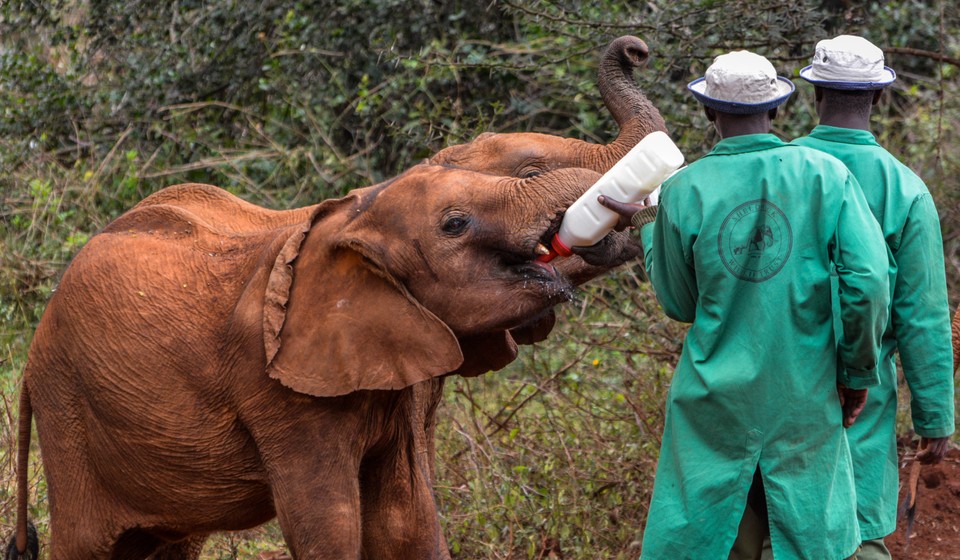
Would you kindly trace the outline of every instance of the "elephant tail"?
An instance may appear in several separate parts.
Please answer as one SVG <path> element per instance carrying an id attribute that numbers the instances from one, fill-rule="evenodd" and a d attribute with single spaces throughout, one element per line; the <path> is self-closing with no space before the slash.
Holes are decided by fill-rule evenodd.
<path id="1" fill-rule="evenodd" d="M 32 422 L 32 408 L 28 388 L 24 381 L 21 391 L 19 411 L 18 455 L 17 476 L 17 510 L 16 531 L 7 548 L 5 560 L 36 560 L 39 556 L 39 540 L 35 526 L 28 519 L 28 501 L 29 497 L 28 478 L 28 469 Z"/>

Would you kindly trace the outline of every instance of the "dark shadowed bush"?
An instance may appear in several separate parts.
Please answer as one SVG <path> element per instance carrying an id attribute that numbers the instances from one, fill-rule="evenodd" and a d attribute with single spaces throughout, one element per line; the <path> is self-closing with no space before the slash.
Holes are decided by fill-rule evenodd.
<path id="1" fill-rule="evenodd" d="M 617 36 L 633 33 L 649 43 L 652 58 L 635 76 L 664 115 L 673 136 L 690 161 L 702 156 L 717 139 L 686 87 L 718 54 L 745 47 L 769 57 L 781 73 L 795 79 L 797 91 L 774 124 L 786 139 L 805 133 L 816 122 L 811 87 L 797 77 L 818 40 L 842 33 L 861 33 L 887 49 L 887 62 L 901 78 L 885 93 L 874 119 L 879 140 L 925 178 L 941 212 L 951 304 L 960 298 L 960 156 L 955 148 L 960 134 L 959 17 L 943 0 L 870 3 L 830 1 L 654 1 L 635 5 L 609 0 L 495 0 L 488 2 L 429 0 L 254 0 L 153 2 L 145 0 L 14 0 L 0 3 L 0 381 L 3 393 L 0 529 L 7 536 L 12 526 L 15 392 L 33 330 L 64 266 L 92 235 L 147 194 L 170 184 L 192 181 L 214 183 L 259 204 L 277 208 L 301 206 L 391 177 L 445 146 L 467 141 L 483 131 L 536 131 L 607 143 L 618 131 L 596 92 L 596 64 L 602 48 Z M 635 264 L 585 286 L 577 301 L 561 307 L 559 325 L 549 340 L 523 350 L 519 359 L 505 370 L 474 379 L 450 379 L 439 418 L 437 495 L 445 531 L 456 558 L 637 558 L 663 423 L 663 403 L 686 327 L 665 318 Z M 204 558 L 253 558 L 282 547 L 278 528 L 224 535 L 209 544 Z M 48 543 L 44 479 L 36 456 L 31 466 L 31 514 Z"/>

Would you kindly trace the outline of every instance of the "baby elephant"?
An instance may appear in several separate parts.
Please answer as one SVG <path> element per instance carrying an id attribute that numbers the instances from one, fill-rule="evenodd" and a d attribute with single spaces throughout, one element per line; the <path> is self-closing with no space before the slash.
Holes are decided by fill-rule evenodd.
<path id="1" fill-rule="evenodd" d="M 39 325 L 29 353 L 21 398 L 18 533 L 8 549 L 14 559 L 27 548 L 26 475 L 31 416 L 35 416 L 49 492 L 52 560 L 127 558 L 196 558 L 208 533 L 254 527 L 276 516 L 294 558 L 433 559 L 445 555 L 431 484 L 432 430 L 439 378 L 452 373 L 474 375 L 505 366 L 517 353 L 510 330 L 570 297 L 571 285 L 553 266 L 535 262 L 541 243 L 557 230 L 558 216 L 600 176 L 594 171 L 567 168 L 527 179 L 504 178 L 425 163 L 385 183 L 298 210 L 276 211 L 259 208 L 210 185 L 179 185 L 155 193 L 93 237 L 70 264 Z"/>

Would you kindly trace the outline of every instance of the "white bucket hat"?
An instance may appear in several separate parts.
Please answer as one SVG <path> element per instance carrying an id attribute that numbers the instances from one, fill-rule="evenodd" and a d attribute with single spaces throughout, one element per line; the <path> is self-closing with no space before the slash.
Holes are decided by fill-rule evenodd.
<path id="1" fill-rule="evenodd" d="M 821 40 L 816 46 L 812 64 L 800 70 L 800 77 L 813 84 L 832 89 L 853 90 L 868 90 L 881 89 L 893 82 L 896 78 L 896 74 L 891 68 L 884 66 L 884 52 L 865 38 L 851 35 L 841 35 L 833 39 Z"/>
<path id="2" fill-rule="evenodd" d="M 786 101 L 793 92 L 795 88 L 792 82 L 786 78 L 777 76 L 774 67 L 765 57 L 745 50 L 740 50 L 717 56 L 705 72 L 705 76 L 688 84 L 688 88 L 703 105 L 725 113 L 744 114 L 761 113 L 777 107 Z"/>

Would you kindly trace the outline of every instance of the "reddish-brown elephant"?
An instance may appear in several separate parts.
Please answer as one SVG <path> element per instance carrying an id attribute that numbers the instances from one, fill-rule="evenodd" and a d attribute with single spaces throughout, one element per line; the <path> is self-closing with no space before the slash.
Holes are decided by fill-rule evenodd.
<path id="1" fill-rule="evenodd" d="M 646 135 L 654 131 L 666 131 L 665 120 L 634 79 L 634 71 L 644 65 L 649 57 L 649 49 L 644 41 L 634 36 L 623 36 L 611 41 L 601 56 L 598 73 L 598 87 L 603 101 L 620 128 L 618 136 L 608 144 L 597 144 L 575 139 L 539 133 L 483 133 L 471 142 L 445 148 L 430 158 L 430 162 L 483 172 L 489 174 L 522 178 L 561 168 L 583 168 L 606 172 Z M 511 333 L 518 343 L 528 344 L 544 340 L 552 329 L 555 319 L 553 311 L 549 310 L 541 316 L 530 318 L 527 324 Z M 574 256 L 557 264 L 575 284 L 579 285 L 609 270 L 591 265 Z M 638 244 L 627 233 L 615 232 L 610 234 L 610 241 L 622 248 L 622 261 L 628 260 L 640 252 Z"/>
<path id="2" fill-rule="evenodd" d="M 575 140 L 528 133 L 483 135 L 474 142 L 439 152 L 433 161 L 494 174 L 533 176 L 555 168 L 583 166 L 603 172 L 651 130 L 663 130 L 663 119 L 632 80 L 632 70 L 647 58 L 647 46 L 634 37 L 622 37 L 611 44 L 603 55 L 599 81 L 604 100 L 621 126 L 621 135 L 609 145 L 597 145 Z M 232 198 L 208 193 L 190 197 L 181 196 L 178 188 L 155 194 L 140 206 L 179 206 L 181 210 L 208 216 L 221 227 L 236 227 L 239 234 L 264 227 L 293 227 L 303 223 L 312 209 L 272 212 L 257 208 Z M 374 423 L 381 430 L 410 430 L 410 440 L 418 451 L 416 467 L 406 470 L 409 476 L 419 470 L 429 489 L 433 470 L 433 442 L 434 412 L 442 393 L 442 377 L 434 377 L 399 392 L 406 395 L 398 398 L 405 406 L 393 405 L 393 413 L 379 416 Z M 454 373 L 473 375 L 501 368 L 516 357 L 515 339 L 521 343 L 542 340 L 553 325 L 553 315 L 548 305 L 544 311 L 521 314 L 526 324 L 511 331 L 513 336 L 504 332 L 464 334 L 457 336 L 464 362 Z M 207 531 L 190 530 L 191 535 L 177 542 L 167 542 L 182 537 L 179 533 L 171 535 L 151 534 L 149 527 L 140 526 L 123 534 L 118 545 L 135 552 L 160 545 L 152 558 L 197 558 Z M 363 557 L 378 557 L 383 554 L 378 546 L 377 528 L 389 523 L 391 507 L 375 492 L 364 492 L 360 501 L 363 512 Z M 606 271 L 587 265 L 575 257 L 557 264 L 577 284 Z M 449 558 L 440 534 L 436 546 L 438 557 Z M 625 244 L 625 259 L 632 253 Z M 424 542 L 434 542 L 431 534 Z M 362 197 L 363 189 L 353 193 Z M 379 190 L 380 186 L 365 190 Z"/>
<path id="3" fill-rule="evenodd" d="M 449 147 L 435 154 L 429 161 L 501 176 L 530 177 L 552 170 L 571 167 L 591 169 L 602 173 L 607 171 L 644 137 L 655 130 L 666 131 L 665 120 L 634 79 L 634 71 L 645 64 L 649 56 L 649 48 L 643 40 L 633 36 L 622 36 L 611 42 L 601 56 L 598 74 L 598 87 L 603 101 L 620 128 L 618 136 L 608 144 L 596 144 L 581 140 L 538 133 L 485 133 L 468 143 Z M 553 328 L 556 318 L 552 308 L 538 315 L 529 318 L 524 325 L 511 331 L 512 339 L 521 344 L 530 344 L 544 340 Z M 443 378 L 436 378 L 419 387 L 423 403 L 432 412 L 427 415 L 427 439 L 430 451 L 430 478 L 434 480 L 434 418 L 432 414 L 442 396 Z M 576 256 L 557 262 L 558 267 L 577 286 L 609 270 L 588 264 Z M 638 244 L 627 233 L 613 232 L 608 237 L 608 241 L 621 248 L 621 263 L 641 253 Z M 484 354 L 483 341 L 479 340 L 470 345 L 479 354 Z M 505 355 L 501 355 L 499 368 L 506 364 Z M 443 558 L 449 559 L 445 546 Z"/>
<path id="4" fill-rule="evenodd" d="M 430 559 L 444 556 L 430 481 L 426 422 L 424 381 L 451 373 L 481 374 L 517 350 L 507 330 L 570 296 L 571 285 L 554 267 L 535 262 L 539 245 L 556 226 L 562 211 L 599 177 L 593 171 L 566 169 L 525 180 L 423 164 L 386 183 L 304 209 L 285 211 L 262 210 L 211 186 L 175 186 L 152 195 L 91 239 L 69 266 L 40 323 L 30 349 L 21 402 L 21 427 L 29 428 L 31 410 L 36 421 L 50 498 L 51 558 L 193 558 L 209 532 L 249 528 L 276 516 L 294 558 Z M 471 344 L 479 339 L 484 353 L 471 353 Z"/>

